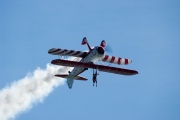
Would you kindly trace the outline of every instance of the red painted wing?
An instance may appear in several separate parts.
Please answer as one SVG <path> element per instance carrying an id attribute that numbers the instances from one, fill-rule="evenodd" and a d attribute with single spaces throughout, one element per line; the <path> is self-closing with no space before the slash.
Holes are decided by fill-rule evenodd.
<path id="1" fill-rule="evenodd" d="M 58 59 L 54 60 L 52 60 L 51 63 L 57 65 L 65 66 L 74 67 L 78 67 L 89 68 L 98 69 L 100 71 L 112 73 L 116 74 L 127 75 L 133 75 L 138 74 L 138 72 L 134 70 L 132 70 L 120 68 L 107 66 L 94 64 L 90 63 L 86 63 L 73 61 Z"/>

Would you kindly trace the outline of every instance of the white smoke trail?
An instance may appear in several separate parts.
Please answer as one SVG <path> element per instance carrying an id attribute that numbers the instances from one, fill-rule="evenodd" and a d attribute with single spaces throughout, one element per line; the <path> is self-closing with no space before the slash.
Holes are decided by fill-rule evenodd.
<path id="1" fill-rule="evenodd" d="M 13 119 L 19 114 L 32 108 L 33 104 L 38 102 L 42 102 L 45 97 L 51 92 L 52 92 L 53 88 L 59 86 L 59 85 L 63 85 L 65 80 L 60 78 L 54 77 L 54 75 L 60 72 L 61 73 L 67 73 L 68 70 L 72 68 L 55 66 L 48 64 L 45 70 L 38 68 L 32 74 L 28 74 L 25 78 L 19 80 L 12 83 L 11 86 L 6 87 L 0 91 L 0 120 L 6 120 Z"/>

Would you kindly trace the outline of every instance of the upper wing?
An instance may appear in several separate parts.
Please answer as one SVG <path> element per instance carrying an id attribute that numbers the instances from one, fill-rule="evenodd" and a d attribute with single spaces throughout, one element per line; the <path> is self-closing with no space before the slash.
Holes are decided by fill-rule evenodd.
<path id="1" fill-rule="evenodd" d="M 102 59 L 102 61 L 112 63 L 121 65 L 125 65 L 131 63 L 132 61 L 132 60 L 124 58 L 117 57 L 113 56 L 105 55 Z"/>
<path id="2" fill-rule="evenodd" d="M 134 70 L 125 69 L 121 68 L 112 67 L 108 66 L 100 65 L 88 63 L 79 62 L 66 60 L 58 59 L 54 60 L 52 60 L 51 63 L 57 65 L 67 66 L 72 67 L 78 67 L 89 68 L 98 69 L 100 71 L 112 73 L 116 74 L 127 75 L 133 75 L 138 74 L 138 72 Z"/>
<path id="3" fill-rule="evenodd" d="M 89 53 L 87 52 L 78 51 L 63 49 L 57 48 L 53 48 L 49 50 L 48 53 L 53 55 L 57 55 L 68 56 L 80 57 L 84 57 Z"/>

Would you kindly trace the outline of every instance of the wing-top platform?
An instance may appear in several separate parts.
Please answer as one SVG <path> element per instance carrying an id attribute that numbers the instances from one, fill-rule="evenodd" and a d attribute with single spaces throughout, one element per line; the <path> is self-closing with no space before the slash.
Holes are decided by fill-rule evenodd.
<path id="1" fill-rule="evenodd" d="M 73 61 L 60 59 L 55 59 L 57 60 L 52 60 L 51 63 L 57 65 L 65 66 L 74 67 L 80 67 L 87 68 L 98 69 L 100 71 L 112 73 L 116 74 L 127 75 L 135 75 L 139 73 L 135 70 L 126 69 L 114 67 L 102 65 L 99 65 L 91 63 L 86 63 Z"/>

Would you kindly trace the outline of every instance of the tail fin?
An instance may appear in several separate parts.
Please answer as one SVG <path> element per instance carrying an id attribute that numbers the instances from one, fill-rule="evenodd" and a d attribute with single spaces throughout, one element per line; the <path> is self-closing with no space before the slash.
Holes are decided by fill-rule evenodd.
<path id="1" fill-rule="evenodd" d="M 84 37 L 81 44 L 83 45 L 87 44 L 88 47 L 90 51 L 92 50 L 90 46 L 86 37 Z"/>
<path id="2" fill-rule="evenodd" d="M 88 43 L 86 42 L 88 42 L 86 37 L 84 37 L 81 44 L 84 45 Z"/>
<path id="3" fill-rule="evenodd" d="M 104 40 L 102 40 L 100 46 L 104 48 L 106 45 L 106 41 Z"/>

